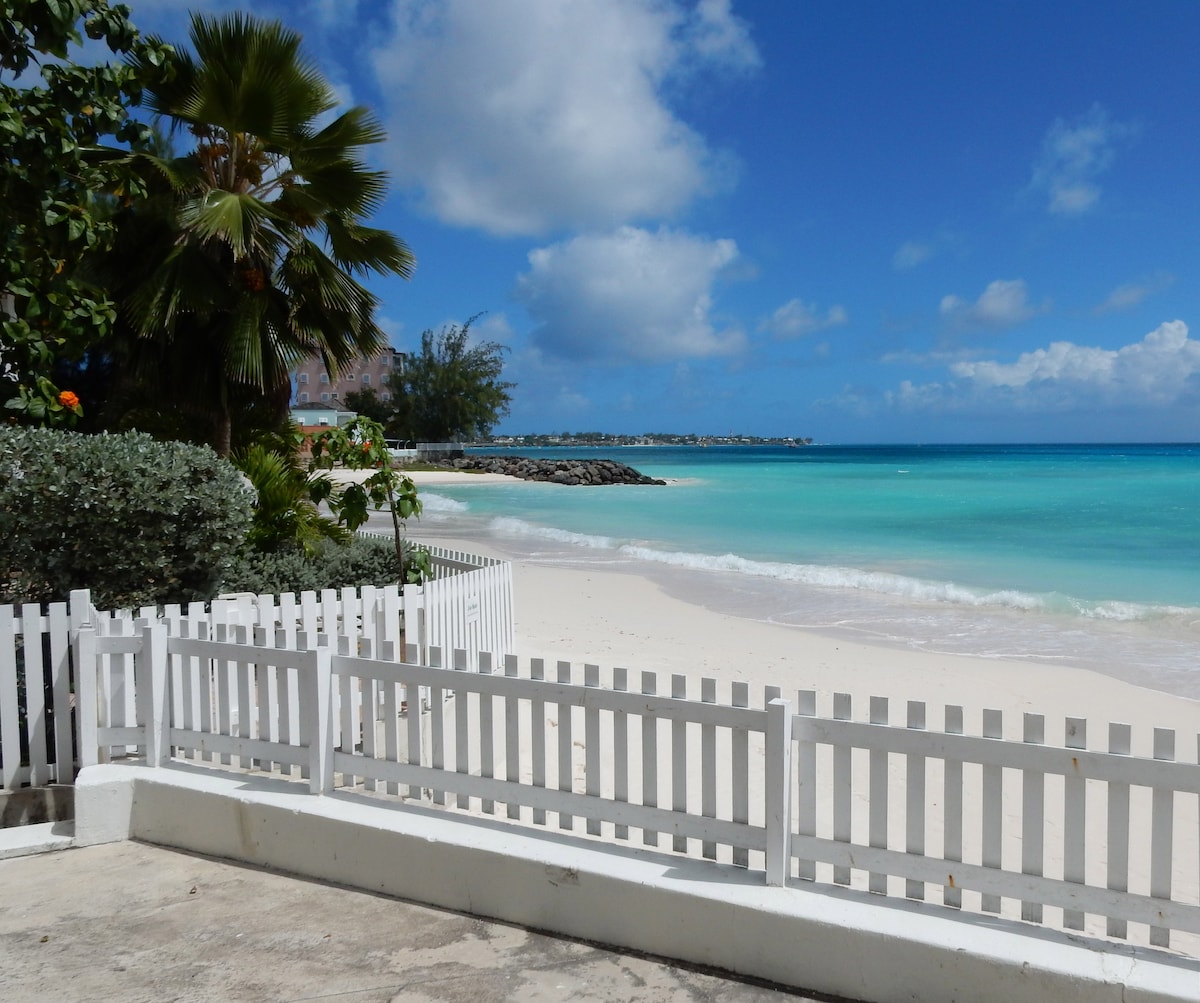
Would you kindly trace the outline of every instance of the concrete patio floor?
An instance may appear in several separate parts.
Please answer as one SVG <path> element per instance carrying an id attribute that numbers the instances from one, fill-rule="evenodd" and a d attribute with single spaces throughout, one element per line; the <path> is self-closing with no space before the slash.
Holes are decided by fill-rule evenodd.
<path id="1" fill-rule="evenodd" d="M 804 996 L 659 959 L 639 956 L 473 917 L 153 846 L 126 842 L 0 860 L 0 1000 L 143 1001 L 266 1001 L 336 1000 L 342 1003 L 377 1001 L 621 1001 L 831 999 L 820 995 Z"/>

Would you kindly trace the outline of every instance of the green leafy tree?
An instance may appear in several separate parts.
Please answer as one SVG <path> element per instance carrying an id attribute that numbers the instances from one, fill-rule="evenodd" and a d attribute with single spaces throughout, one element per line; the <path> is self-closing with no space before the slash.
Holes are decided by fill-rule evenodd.
<path id="1" fill-rule="evenodd" d="M 111 141 L 136 150 L 150 142 L 149 127 L 131 118 L 128 110 L 140 102 L 145 85 L 162 77 L 171 49 L 159 41 L 141 37 L 129 19 L 129 7 L 100 0 L 4 0 L 0 5 L 0 145 L 7 153 L 0 165 L 0 378 L 7 385 L 0 399 L 16 416 L 46 424 L 68 424 L 82 412 L 82 403 L 72 388 L 61 392 L 52 377 L 56 360 L 76 360 L 109 333 L 117 312 L 106 290 L 91 279 L 90 266 L 112 248 L 111 199 L 136 197 L 143 187 L 125 158 L 126 151 L 102 145 Z M 131 61 L 89 65 L 73 61 L 84 34 Z"/>
<path id="2" fill-rule="evenodd" d="M 338 465 L 348 470 L 371 471 L 364 479 L 337 487 L 329 477 L 314 477 L 311 482 L 311 496 L 316 503 L 325 502 L 339 522 L 352 533 L 368 520 L 370 507 L 378 510 L 386 506 L 392 517 L 396 557 L 402 580 L 418 583 L 429 574 L 428 551 L 407 548 L 404 538 L 404 524 L 408 518 L 419 517 L 422 507 L 414 482 L 394 468 L 390 452 L 384 441 L 384 429 L 377 423 L 360 415 L 344 426 L 331 427 L 313 437 L 310 468 L 312 472 L 327 471 Z"/>
<path id="3" fill-rule="evenodd" d="M 393 413 L 391 404 L 380 399 L 378 392 L 372 387 L 362 390 L 346 393 L 344 404 L 353 411 L 382 425 L 387 423 Z"/>
<path id="4" fill-rule="evenodd" d="M 364 223 L 386 197 L 386 175 L 367 168 L 360 151 L 386 137 L 368 110 L 357 106 L 326 122 L 337 101 L 331 86 L 301 50 L 301 36 L 277 23 L 235 13 L 222 17 L 192 16 L 190 38 L 195 55 L 179 51 L 172 59 L 170 75 L 147 88 L 148 107 L 171 122 L 176 136 L 190 135 L 195 146 L 183 156 L 170 159 L 145 153 L 132 158 L 153 185 L 156 196 L 145 206 L 133 206 L 124 220 L 132 263 L 126 268 L 121 300 L 132 332 L 127 358 L 131 370 L 159 389 L 162 399 L 172 406 L 205 414 L 211 422 L 213 443 L 220 455 L 229 454 L 234 414 L 249 402 L 265 399 L 279 415 L 287 411 L 290 371 L 304 356 L 319 355 L 332 375 L 355 356 L 374 354 L 389 343 L 373 317 L 379 301 L 355 278 L 381 272 L 409 277 L 416 262 L 400 238 Z M 140 73 L 149 70 L 145 57 L 134 52 L 130 65 Z"/>
<path id="5" fill-rule="evenodd" d="M 423 333 L 420 352 L 410 356 L 405 367 L 388 378 L 395 412 L 387 427 L 393 436 L 408 441 L 440 442 L 469 440 L 487 435 L 500 418 L 508 414 L 513 383 L 502 380 L 505 346 L 492 341 L 470 344 L 470 329 L 477 316 L 460 325 L 449 325 L 436 334 L 428 330 Z"/>

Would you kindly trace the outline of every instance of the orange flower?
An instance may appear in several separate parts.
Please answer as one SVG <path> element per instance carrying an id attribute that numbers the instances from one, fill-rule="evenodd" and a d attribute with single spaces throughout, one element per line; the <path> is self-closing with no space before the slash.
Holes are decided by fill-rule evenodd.
<path id="1" fill-rule="evenodd" d="M 64 407 L 73 409 L 79 406 L 80 401 L 77 395 L 73 391 L 65 390 L 59 393 L 57 399 L 59 403 Z"/>

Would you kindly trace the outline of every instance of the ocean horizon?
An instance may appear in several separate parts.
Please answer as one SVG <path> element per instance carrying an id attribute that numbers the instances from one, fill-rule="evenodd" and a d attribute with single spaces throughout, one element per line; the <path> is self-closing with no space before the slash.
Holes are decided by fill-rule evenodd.
<path id="1" fill-rule="evenodd" d="M 456 532 L 491 540 L 523 560 L 575 566 L 599 566 L 647 575 L 678 598 L 751 619 L 808 627 L 885 645 L 998 659 L 1020 659 L 1087 667 L 1196 699 L 1200 692 L 1200 444 L 1063 445 L 775 446 L 667 446 L 492 448 L 471 451 L 548 458 L 617 459 L 669 485 L 586 488 L 527 482 L 450 485 L 421 489 L 425 512 L 411 530 L 415 537 L 453 521 Z"/>

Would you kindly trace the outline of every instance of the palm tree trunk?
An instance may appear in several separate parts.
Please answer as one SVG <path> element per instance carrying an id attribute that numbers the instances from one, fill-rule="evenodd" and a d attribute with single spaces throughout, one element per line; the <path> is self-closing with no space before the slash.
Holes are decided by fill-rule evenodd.
<path id="1" fill-rule="evenodd" d="M 232 413 L 226 408 L 219 412 L 216 417 L 216 425 L 213 446 L 218 455 L 223 458 L 228 458 L 232 450 Z"/>

